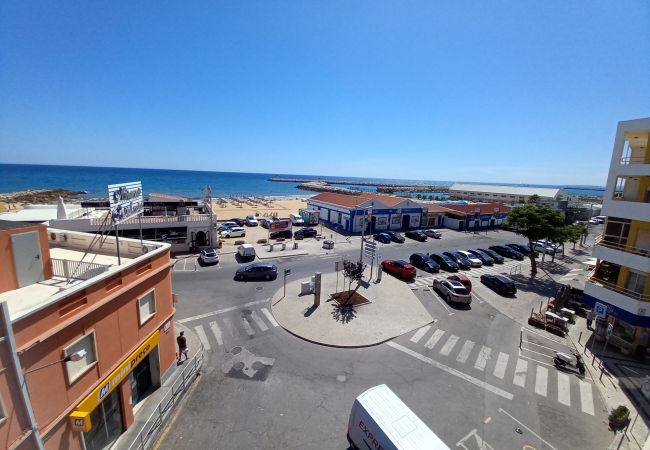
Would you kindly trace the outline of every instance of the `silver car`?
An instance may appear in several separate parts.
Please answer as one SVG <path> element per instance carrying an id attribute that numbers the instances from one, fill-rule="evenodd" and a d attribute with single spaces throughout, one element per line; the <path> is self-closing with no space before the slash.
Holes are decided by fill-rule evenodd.
<path id="1" fill-rule="evenodd" d="M 440 295 L 443 298 L 448 302 L 460 303 L 469 305 L 471 302 L 471 295 L 467 288 L 459 281 L 446 279 L 435 279 L 433 283 L 433 287 Z"/>
<path id="2" fill-rule="evenodd" d="M 441 237 L 442 236 L 440 231 L 433 229 L 426 229 L 428 230 L 424 230 L 424 234 L 428 236 L 433 238 L 440 239 Z"/>
<path id="3" fill-rule="evenodd" d="M 219 262 L 219 256 L 214 249 L 210 248 L 206 249 L 202 249 L 200 252 L 199 258 L 202 263 L 209 264 L 215 264 Z"/>

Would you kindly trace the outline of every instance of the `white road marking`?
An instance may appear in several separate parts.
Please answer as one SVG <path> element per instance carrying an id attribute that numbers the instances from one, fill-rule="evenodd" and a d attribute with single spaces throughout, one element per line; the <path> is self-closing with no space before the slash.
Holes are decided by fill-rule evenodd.
<path id="1" fill-rule="evenodd" d="M 559 372 L 558 373 L 558 402 L 563 404 L 567 406 L 571 406 L 570 389 L 570 379 L 569 375 Z"/>
<path id="2" fill-rule="evenodd" d="M 273 316 L 267 308 L 261 308 L 261 311 L 263 314 L 267 319 L 274 327 L 278 327 L 278 323 L 277 322 L 274 318 Z"/>
<path id="3" fill-rule="evenodd" d="M 526 382 L 526 377 L 528 365 L 527 361 L 518 358 L 515 369 L 515 373 L 513 379 L 513 384 L 518 385 L 516 386 L 524 387 Z"/>
<path id="4" fill-rule="evenodd" d="M 242 325 L 249 337 L 253 337 L 255 334 L 255 332 L 249 323 L 247 319 L 242 317 L 240 321 Z"/>
<path id="5" fill-rule="evenodd" d="M 225 316 L 222 320 L 228 331 L 231 336 L 234 336 L 238 334 L 230 318 L 226 317 Z"/>
<path id="6" fill-rule="evenodd" d="M 454 315 L 454 313 L 450 311 L 446 304 L 445 303 L 434 291 L 431 287 L 427 286 L 427 288 L 429 291 L 444 308 L 448 313 L 449 317 L 450 316 Z"/>
<path id="7" fill-rule="evenodd" d="M 494 369 L 493 375 L 498 378 L 502 379 L 504 378 L 507 365 L 509 359 L 509 355 L 502 352 L 500 352 L 497 359 L 496 365 Z"/>
<path id="8" fill-rule="evenodd" d="M 212 348 L 211 347 L 206 334 L 202 325 L 197 325 L 199 326 L 195 326 L 195 330 L 199 338 L 203 345 L 205 350 L 209 350 Z"/>
<path id="9" fill-rule="evenodd" d="M 521 426 L 527 430 L 545 444 L 552 450 L 556 450 L 556 448 L 542 438 L 532 430 L 521 422 L 516 419 L 502 408 L 498 408 L 497 411 L 504 414 L 510 418 Z"/>
<path id="10" fill-rule="evenodd" d="M 467 360 L 475 344 L 473 341 L 467 340 L 463 345 L 463 346 L 456 359 L 456 361 L 460 362 L 461 363 L 465 363 Z"/>
<path id="11" fill-rule="evenodd" d="M 439 353 L 442 355 L 447 356 L 450 354 L 457 342 L 458 342 L 459 338 L 458 336 L 452 334 L 441 349 Z"/>
<path id="12" fill-rule="evenodd" d="M 470 293 L 472 297 L 476 299 L 480 304 L 484 303 L 484 302 L 476 293 L 472 292 Z"/>
<path id="13" fill-rule="evenodd" d="M 578 380 L 580 388 L 581 408 L 582 411 L 593 416 L 594 414 L 594 407 L 592 391 L 592 385 L 588 383 L 581 380 Z"/>
<path id="14" fill-rule="evenodd" d="M 217 321 L 209 322 L 209 326 L 219 346 L 223 345 L 223 341 L 221 332 L 216 322 Z"/>
<path id="15" fill-rule="evenodd" d="M 270 300 L 268 299 L 259 300 L 250 302 L 240 305 L 226 308 L 206 313 L 186 318 L 178 320 L 179 323 L 184 323 L 200 319 L 233 311 L 247 307 L 267 302 Z"/>
<path id="16" fill-rule="evenodd" d="M 444 330 L 436 329 L 430 339 L 424 344 L 425 348 L 432 349 L 437 343 L 440 339 L 445 333 L 445 331 Z"/>
<path id="17" fill-rule="evenodd" d="M 251 313 L 251 317 L 252 319 L 260 329 L 262 331 L 267 331 L 268 327 L 257 313 L 256 311 L 252 311 Z"/>
<path id="18" fill-rule="evenodd" d="M 474 368 L 479 370 L 484 371 L 486 365 L 488 360 L 490 359 L 491 352 L 491 348 L 484 346 L 482 346 L 478 356 L 474 365 Z"/>
<path id="19" fill-rule="evenodd" d="M 548 380 L 548 369 L 542 366 L 537 366 L 535 388 L 535 392 L 539 395 L 545 397 L 547 396 Z"/>
<path id="20" fill-rule="evenodd" d="M 423 336 L 428 332 L 431 327 L 432 326 L 428 325 L 423 327 L 416 331 L 412 337 L 410 339 L 411 342 L 418 343 Z"/>
<path id="21" fill-rule="evenodd" d="M 479 387 L 509 400 L 513 399 L 514 395 L 504 390 L 464 373 L 445 365 L 425 356 L 411 350 L 394 342 L 390 341 L 386 344 L 404 353 L 430 365 L 462 379 Z"/>

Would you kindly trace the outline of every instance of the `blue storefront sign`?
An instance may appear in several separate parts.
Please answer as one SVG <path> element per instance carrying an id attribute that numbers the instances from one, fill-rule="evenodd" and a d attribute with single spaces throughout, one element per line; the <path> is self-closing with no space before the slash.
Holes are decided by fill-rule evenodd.
<path id="1" fill-rule="evenodd" d="M 581 301 L 592 309 L 599 305 L 601 309 L 605 306 L 607 315 L 614 317 L 634 326 L 650 328 L 650 317 L 634 314 L 622 309 L 603 300 L 594 297 L 584 293 Z"/>

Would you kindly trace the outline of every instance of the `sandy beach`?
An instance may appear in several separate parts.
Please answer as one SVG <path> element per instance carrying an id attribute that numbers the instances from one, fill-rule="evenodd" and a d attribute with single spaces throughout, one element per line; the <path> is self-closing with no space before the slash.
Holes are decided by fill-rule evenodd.
<path id="1" fill-rule="evenodd" d="M 263 203 L 260 201 L 251 201 L 244 203 L 235 202 L 228 198 L 226 202 L 219 202 L 213 199 L 213 209 L 217 216 L 219 221 L 223 221 L 234 218 L 244 218 L 249 215 L 255 215 L 261 218 L 276 215 L 281 218 L 288 218 L 291 213 L 298 213 L 299 209 L 307 207 L 306 198 L 294 197 L 284 197 L 286 198 L 268 200 Z"/>

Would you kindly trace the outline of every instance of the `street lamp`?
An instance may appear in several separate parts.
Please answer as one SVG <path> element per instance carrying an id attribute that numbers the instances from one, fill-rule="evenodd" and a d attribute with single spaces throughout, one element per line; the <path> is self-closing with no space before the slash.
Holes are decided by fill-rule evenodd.
<path id="1" fill-rule="evenodd" d="M 479 223 L 481 211 L 481 208 L 479 207 L 475 207 L 475 234 L 477 234 L 479 229 Z"/>
<path id="2" fill-rule="evenodd" d="M 29 373 L 60 363 L 72 361 L 78 361 L 82 359 L 87 355 L 87 351 L 85 349 L 81 349 L 64 357 L 64 358 L 44 365 L 30 370 L 23 373 Z"/>

